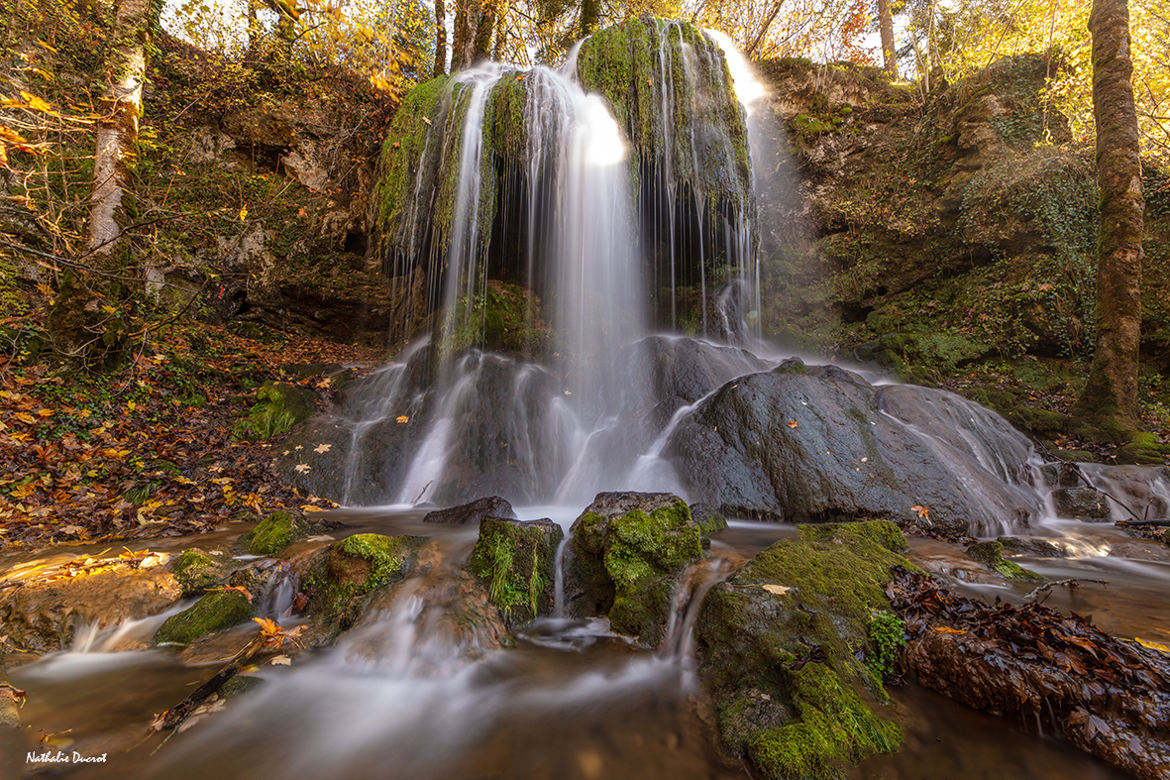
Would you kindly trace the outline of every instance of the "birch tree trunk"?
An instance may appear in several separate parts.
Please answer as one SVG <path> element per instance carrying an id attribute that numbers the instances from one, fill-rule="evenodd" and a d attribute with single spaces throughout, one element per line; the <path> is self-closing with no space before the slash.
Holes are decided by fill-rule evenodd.
<path id="1" fill-rule="evenodd" d="M 96 132 L 94 171 L 88 222 L 88 249 L 101 261 L 111 257 L 121 232 L 122 207 L 129 176 L 129 163 L 134 157 L 142 104 L 142 89 L 145 75 L 146 49 L 150 32 L 151 0 L 121 0 L 116 10 L 113 38 L 104 68 L 109 85 L 102 97 L 103 115 Z"/>
<path id="2" fill-rule="evenodd" d="M 1141 428 L 1137 406 L 1141 304 L 1142 241 L 1144 209 L 1138 127 L 1134 99 L 1127 0 L 1094 0 L 1088 27 L 1092 36 L 1093 104 L 1096 129 L 1096 159 L 1101 211 L 1097 252 L 1098 260 L 1096 305 L 1097 341 L 1088 382 L 1076 406 L 1077 415 L 1119 439 L 1127 439 Z"/>

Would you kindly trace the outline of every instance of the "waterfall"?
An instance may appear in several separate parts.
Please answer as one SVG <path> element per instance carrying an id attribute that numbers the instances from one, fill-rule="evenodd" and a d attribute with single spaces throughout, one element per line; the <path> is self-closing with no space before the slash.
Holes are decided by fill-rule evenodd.
<path id="1" fill-rule="evenodd" d="M 628 485 L 637 459 L 660 433 L 648 412 L 655 404 L 651 366 L 638 342 L 657 326 L 730 341 L 747 339 L 758 305 L 758 265 L 753 237 L 755 213 L 743 106 L 736 100 L 724 44 L 690 24 L 649 19 L 629 21 L 577 43 L 559 68 L 485 64 L 420 85 L 404 101 L 387 136 L 375 199 L 375 247 L 401 298 L 391 338 L 422 334 L 384 378 L 347 393 L 360 399 L 345 420 L 350 446 L 339 493 L 348 504 L 442 502 L 497 492 L 524 503 L 586 501 L 599 491 Z"/>

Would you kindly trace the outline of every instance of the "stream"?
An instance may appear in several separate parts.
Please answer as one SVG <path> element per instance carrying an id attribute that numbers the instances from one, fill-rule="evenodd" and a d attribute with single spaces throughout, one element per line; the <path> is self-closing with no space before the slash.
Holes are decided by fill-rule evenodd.
<path id="1" fill-rule="evenodd" d="M 449 641 L 416 594 L 416 578 L 401 583 L 372 620 L 364 620 L 330 648 L 298 655 L 290 666 L 265 666 L 251 673 L 257 687 L 162 743 L 145 732 L 154 714 L 172 706 L 219 667 L 216 658 L 183 660 L 174 649 L 138 649 L 162 620 L 162 615 L 95 632 L 78 630 L 74 648 L 10 670 L 11 682 L 29 694 L 22 713 L 31 751 L 41 733 L 55 734 L 58 749 L 108 757 L 107 764 L 29 767 L 25 777 L 186 778 L 265 776 L 328 778 L 381 775 L 399 778 L 480 777 L 571 778 L 727 778 L 748 776 L 745 768 L 717 755 L 711 721 L 698 694 L 687 606 L 672 619 L 671 633 L 659 652 L 640 651 L 608 632 L 604 620 L 543 619 L 520 633 L 516 647 L 486 652 Z M 900 754 L 871 758 L 851 773 L 858 778 L 1003 777 L 1006 765 L 1017 778 L 1113 778 L 1125 774 L 1043 733 L 1038 724 L 980 714 L 911 684 L 890 687 L 907 739 Z M 1170 579 L 1167 548 L 1133 539 L 1112 525 L 1051 521 L 1034 529 L 1037 536 L 1064 541 L 1079 553 L 1069 557 L 1016 559 L 1052 578 L 1108 579 L 1109 584 L 1053 589 L 1048 604 L 1092 617 L 1099 626 L 1120 636 L 1165 640 L 1170 607 L 1163 595 Z M 344 525 L 329 535 L 338 539 L 352 532 L 425 535 L 439 539 L 445 565 L 459 565 L 470 551 L 476 533 L 470 529 L 422 523 L 419 510 L 366 508 L 332 513 Z M 910 558 L 967 595 L 1020 602 L 1032 587 L 1005 583 L 967 558 L 960 547 L 937 540 L 912 538 Z M 745 558 L 796 531 L 792 525 L 734 521 L 712 538 L 710 554 L 691 577 L 696 596 Z M 517 509 L 520 518 L 549 515 L 567 527 L 577 510 L 533 507 Z M 298 543 L 308 550 L 328 540 Z"/>

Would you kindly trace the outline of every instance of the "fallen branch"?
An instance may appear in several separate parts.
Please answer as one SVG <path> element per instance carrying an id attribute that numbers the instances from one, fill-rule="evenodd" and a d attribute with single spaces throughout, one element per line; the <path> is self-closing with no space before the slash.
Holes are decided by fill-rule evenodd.
<path id="1" fill-rule="evenodd" d="M 266 636 L 259 631 L 256 636 L 243 648 L 239 651 L 210 679 L 190 694 L 176 706 L 162 713 L 150 724 L 149 731 L 156 732 L 174 729 L 180 725 L 198 708 L 201 703 L 221 689 L 226 682 L 236 675 L 243 666 L 262 648 L 266 645 Z"/>
<path id="2" fill-rule="evenodd" d="M 1155 519 L 1151 520 L 1120 520 L 1114 522 L 1115 526 L 1170 526 L 1170 519 Z"/>
<path id="3" fill-rule="evenodd" d="M 1043 593 L 1051 591 L 1052 588 L 1063 585 L 1073 588 L 1077 587 L 1082 583 L 1091 583 L 1109 585 L 1109 580 L 1073 578 L 1069 578 L 1050 582 L 1039 586 L 1026 594 L 1025 599 L 1029 601 Z"/>

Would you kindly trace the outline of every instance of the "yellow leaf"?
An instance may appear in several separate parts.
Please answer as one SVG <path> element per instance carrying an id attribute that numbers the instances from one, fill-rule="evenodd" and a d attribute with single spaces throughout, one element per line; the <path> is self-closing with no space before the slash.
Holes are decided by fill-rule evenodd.
<path id="1" fill-rule="evenodd" d="M 938 633 L 956 635 L 962 635 L 967 633 L 966 630 L 953 628 L 945 626 L 937 626 L 933 629 Z"/>
<path id="2" fill-rule="evenodd" d="M 314 505 L 309 504 L 305 504 L 300 507 L 302 511 L 308 513 L 326 511 L 322 508 Z"/>
<path id="3" fill-rule="evenodd" d="M 37 420 L 31 415 L 23 412 L 19 412 L 14 415 L 17 419 L 28 424 L 34 424 Z"/>
<path id="4" fill-rule="evenodd" d="M 239 221 L 245 221 L 248 212 L 246 206 L 240 208 L 239 215 Z"/>
<path id="5" fill-rule="evenodd" d="M 53 416 L 55 412 L 51 409 L 44 408 L 37 411 L 37 415 L 44 417 L 49 417 Z"/>
<path id="6" fill-rule="evenodd" d="M 919 505 L 915 505 L 910 508 L 910 510 L 916 513 L 918 518 L 925 519 L 929 520 L 929 508 Z"/>
<path id="7" fill-rule="evenodd" d="M 1149 649 L 1157 650 L 1157 651 L 1165 653 L 1170 653 L 1170 647 L 1165 644 L 1150 640 L 1146 640 L 1139 637 L 1135 637 L 1135 641 L 1140 645 Z"/>
<path id="8" fill-rule="evenodd" d="M 26 91 L 21 91 L 21 96 L 26 102 L 28 107 L 35 110 L 52 113 L 52 107 L 49 103 L 38 97 Z"/>
<path id="9" fill-rule="evenodd" d="M 405 415 L 401 415 L 396 418 L 396 422 L 399 424 L 405 424 L 409 422 L 409 417 Z"/>

